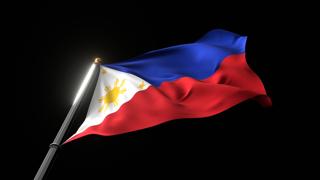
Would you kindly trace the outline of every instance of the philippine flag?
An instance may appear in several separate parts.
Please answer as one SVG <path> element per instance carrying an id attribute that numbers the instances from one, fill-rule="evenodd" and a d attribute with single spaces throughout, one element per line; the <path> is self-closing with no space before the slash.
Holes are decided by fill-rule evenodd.
<path id="1" fill-rule="evenodd" d="M 185 118 L 197 118 L 211 116 L 226 110 L 231 107 L 250 98 L 259 101 L 262 105 L 271 106 L 271 100 L 266 94 L 263 84 L 259 78 L 248 66 L 245 59 L 245 53 L 246 37 L 222 30 L 212 30 L 194 43 L 179 45 L 149 52 L 137 57 L 119 63 L 102 65 L 100 67 L 100 72 L 96 87 L 90 104 L 86 119 L 75 134 L 65 142 L 69 142 L 87 135 L 94 134 L 105 136 L 115 135 L 134 131 L 154 126 L 171 120 Z"/>

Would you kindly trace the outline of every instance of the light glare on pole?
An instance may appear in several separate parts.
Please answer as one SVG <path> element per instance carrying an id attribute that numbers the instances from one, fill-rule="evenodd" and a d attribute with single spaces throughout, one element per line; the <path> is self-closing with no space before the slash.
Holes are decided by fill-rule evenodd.
<path id="1" fill-rule="evenodd" d="M 87 86 L 91 77 L 93 74 L 95 67 L 96 67 L 96 63 L 93 63 L 90 68 L 83 81 L 78 91 L 74 100 L 73 105 L 77 102 L 78 102 L 79 98 L 81 97 Z"/>

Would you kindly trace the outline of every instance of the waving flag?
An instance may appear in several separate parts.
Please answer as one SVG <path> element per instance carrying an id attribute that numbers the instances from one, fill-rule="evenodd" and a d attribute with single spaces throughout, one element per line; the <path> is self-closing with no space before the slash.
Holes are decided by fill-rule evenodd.
<path id="1" fill-rule="evenodd" d="M 90 104 L 86 119 L 75 134 L 68 139 L 67 142 L 92 134 L 107 136 L 115 135 L 134 131 L 154 126 L 171 120 L 185 118 L 197 118 L 211 116 L 221 112 L 243 101 L 250 99 L 254 99 L 264 105 L 271 105 L 271 101 L 267 95 L 262 82 L 259 78 L 248 66 L 245 59 L 245 51 L 246 37 L 222 30 L 211 31 L 194 43 L 179 45 L 149 52 L 137 57 L 120 63 L 101 65 L 99 76 L 95 91 Z"/>

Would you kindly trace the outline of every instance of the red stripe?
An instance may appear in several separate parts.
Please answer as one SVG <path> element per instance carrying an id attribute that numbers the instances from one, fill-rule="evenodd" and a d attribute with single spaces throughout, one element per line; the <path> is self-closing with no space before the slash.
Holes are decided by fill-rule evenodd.
<path id="1" fill-rule="evenodd" d="M 151 86 L 147 89 L 139 92 L 128 102 L 122 105 L 118 111 L 107 116 L 101 124 L 90 127 L 83 132 L 73 137 L 66 142 L 68 142 L 90 134 L 96 134 L 106 136 L 115 135 L 151 127 L 170 120 L 184 118 L 197 118 L 210 116 L 221 112 L 245 100 L 256 97 L 262 105 L 271 105 L 271 100 L 267 96 L 263 84 L 259 78 L 248 66 L 245 59 L 245 54 L 238 54 L 229 56 L 223 60 L 218 70 L 210 77 L 204 80 L 197 80 L 187 77 L 181 78 L 172 82 L 163 82 L 159 88 Z"/>

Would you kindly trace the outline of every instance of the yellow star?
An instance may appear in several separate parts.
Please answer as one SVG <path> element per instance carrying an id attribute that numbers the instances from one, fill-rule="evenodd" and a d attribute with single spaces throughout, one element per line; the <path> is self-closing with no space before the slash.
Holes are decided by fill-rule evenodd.
<path id="1" fill-rule="evenodd" d="M 107 72 L 105 69 L 101 69 L 101 73 L 104 74 L 108 73 Z"/>
<path id="2" fill-rule="evenodd" d="M 143 80 L 138 86 L 138 87 L 140 90 L 144 89 L 145 85 Z"/>

